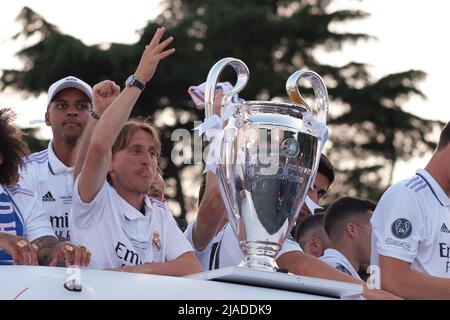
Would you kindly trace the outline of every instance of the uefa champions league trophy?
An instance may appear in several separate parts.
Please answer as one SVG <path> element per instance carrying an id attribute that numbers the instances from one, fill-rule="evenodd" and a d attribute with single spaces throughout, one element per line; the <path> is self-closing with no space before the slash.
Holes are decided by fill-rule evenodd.
<path id="1" fill-rule="evenodd" d="M 307 192 L 314 180 L 318 165 L 322 148 L 327 136 L 326 120 L 328 113 L 328 103 L 327 90 L 322 79 L 315 72 L 302 70 L 296 72 L 287 80 L 286 88 L 292 103 L 257 101 L 250 101 L 231 103 L 231 98 L 245 87 L 249 77 L 249 70 L 243 62 L 234 58 L 224 58 L 215 64 L 208 74 L 205 91 L 205 130 L 212 139 L 207 164 L 207 170 L 211 169 L 218 174 L 220 190 L 230 223 L 238 239 L 245 258 L 239 266 L 274 272 L 277 268 L 275 258 L 293 226 L 304 202 Z M 230 64 L 237 73 L 237 83 L 223 98 L 221 117 L 213 114 L 215 90 L 218 79 L 224 68 Z M 316 118 L 298 90 L 298 82 L 302 77 L 310 82 L 315 94 L 317 107 Z"/>

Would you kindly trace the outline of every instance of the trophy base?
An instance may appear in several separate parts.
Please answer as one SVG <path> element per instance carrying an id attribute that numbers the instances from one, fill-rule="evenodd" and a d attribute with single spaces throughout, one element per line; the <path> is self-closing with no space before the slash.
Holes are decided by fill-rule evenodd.
<path id="1" fill-rule="evenodd" d="M 228 267 L 185 276 L 187 278 L 216 281 L 255 286 L 305 293 L 330 297 L 350 299 L 358 299 L 363 291 L 362 285 L 338 281 L 296 275 L 276 272 L 270 272 L 240 267 Z"/>
<path id="2" fill-rule="evenodd" d="M 262 257 L 246 256 L 243 261 L 239 264 L 239 267 L 260 270 L 264 271 L 275 272 L 279 269 L 278 266 L 273 258 L 267 257 Z"/>
<path id="3" fill-rule="evenodd" d="M 275 258 L 277 254 L 281 247 L 278 243 L 258 241 L 242 241 L 240 244 L 245 256 L 239 267 L 275 272 L 279 269 L 276 263 Z"/>

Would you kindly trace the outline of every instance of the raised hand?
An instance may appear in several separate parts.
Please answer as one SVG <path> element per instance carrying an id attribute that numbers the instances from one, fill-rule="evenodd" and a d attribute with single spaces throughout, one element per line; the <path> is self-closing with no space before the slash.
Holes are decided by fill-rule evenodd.
<path id="1" fill-rule="evenodd" d="M 138 66 L 135 73 L 136 78 L 141 81 L 145 83 L 149 81 L 153 76 L 156 70 L 159 61 L 172 54 L 176 50 L 173 48 L 165 50 L 168 45 L 173 41 L 173 37 L 168 38 L 162 42 L 160 42 L 164 34 L 166 29 L 162 27 L 158 28 L 149 44 L 145 48 Z"/>
<path id="2" fill-rule="evenodd" d="M 93 110 L 96 114 L 101 115 L 108 107 L 120 93 L 120 87 L 114 82 L 110 80 L 105 80 L 96 84 L 93 88 Z"/>

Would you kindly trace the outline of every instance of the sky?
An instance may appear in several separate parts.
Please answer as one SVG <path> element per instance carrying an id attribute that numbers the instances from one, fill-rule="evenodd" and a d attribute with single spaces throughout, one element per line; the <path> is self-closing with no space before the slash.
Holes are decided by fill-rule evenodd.
<path id="1" fill-rule="evenodd" d="M 337 54 L 320 53 L 318 58 L 324 62 L 339 65 L 352 61 L 367 63 L 371 66 L 370 72 L 376 77 L 381 77 L 387 74 L 414 69 L 425 71 L 428 76 L 420 85 L 421 90 L 426 94 L 427 100 L 415 98 L 405 105 L 405 110 L 427 119 L 435 119 L 447 122 L 450 118 L 450 108 L 447 104 L 446 87 L 448 72 L 447 60 L 450 55 L 450 46 L 447 45 L 448 37 L 446 33 L 450 28 L 450 20 L 447 15 L 450 10 L 450 1 L 436 0 L 366 0 L 362 1 L 338 0 L 333 3 L 332 8 L 356 8 L 370 13 L 370 17 L 363 20 L 336 27 L 336 30 L 365 33 L 375 36 L 377 40 L 344 46 L 344 50 Z M 58 1 L 54 0 L 16 0 L 2 3 L 0 11 L 0 69 L 11 68 L 21 68 L 21 63 L 13 56 L 24 44 L 8 40 L 18 29 L 18 25 L 13 23 L 23 6 L 28 6 L 43 16 L 47 21 L 58 26 L 62 32 L 80 39 L 88 45 L 108 42 L 133 43 L 139 39 L 136 31 L 144 27 L 147 21 L 158 15 L 158 0 L 127 0 L 126 2 L 99 0 Z M 0 92 L 0 107 L 12 107 L 18 114 L 17 123 L 21 126 L 29 126 L 30 121 L 43 119 L 46 98 L 44 93 L 38 97 L 24 97 L 10 90 Z M 405 163 L 399 163 L 395 172 L 394 181 L 406 178 L 414 173 L 415 168 L 425 166 L 428 156 Z M 50 130 L 40 123 L 33 125 L 43 128 L 41 136 L 50 137 Z"/>

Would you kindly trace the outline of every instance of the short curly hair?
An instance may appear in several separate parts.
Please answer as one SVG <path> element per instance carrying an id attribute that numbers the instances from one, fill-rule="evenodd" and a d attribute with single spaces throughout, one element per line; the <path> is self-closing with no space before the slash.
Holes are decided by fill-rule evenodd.
<path id="1" fill-rule="evenodd" d="M 8 186 L 15 185 L 19 177 L 19 170 L 23 165 L 23 157 L 29 154 L 29 150 L 22 138 L 22 132 L 14 126 L 13 122 L 15 119 L 16 115 L 10 108 L 0 109 L 0 153 L 3 157 L 3 161 L 0 165 L 0 183 Z"/>

